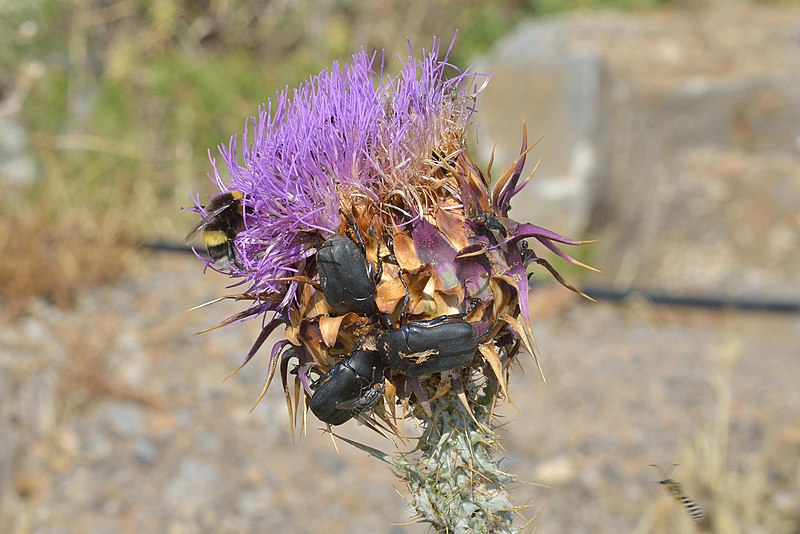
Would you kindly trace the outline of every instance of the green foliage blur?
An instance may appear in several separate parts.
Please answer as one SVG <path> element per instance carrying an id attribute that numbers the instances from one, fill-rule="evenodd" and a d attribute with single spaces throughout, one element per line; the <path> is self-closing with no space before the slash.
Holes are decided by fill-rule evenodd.
<path id="1" fill-rule="evenodd" d="M 538 14 L 544 15 L 566 11 L 593 9 L 613 9 L 630 10 L 657 7 L 675 3 L 675 0 L 528 0 L 527 4 Z"/>
<path id="2" fill-rule="evenodd" d="M 88 236 L 104 231 L 97 223 L 108 219 L 108 210 L 126 210 L 114 228 L 131 238 L 161 236 L 179 238 L 191 219 L 176 208 L 189 203 L 189 191 L 212 189 L 204 177 L 209 168 L 206 152 L 243 128 L 244 119 L 281 88 L 296 85 L 334 60 L 345 60 L 362 45 L 369 49 L 386 49 L 389 56 L 404 52 L 408 35 L 417 47 L 429 46 L 434 33 L 448 41 L 458 27 L 461 35 L 453 59 L 462 64 L 501 35 L 526 8 L 506 2 L 448 2 L 436 7 L 424 2 L 331 2 L 322 10 L 307 2 L 141 0 L 57 2 L 10 0 L 0 3 L 0 94 L 11 94 L 25 65 L 35 64 L 42 70 L 27 90 L 23 107 L 12 118 L 23 125 L 38 165 L 35 182 L 15 193 L 27 201 L 52 202 L 38 213 L 48 222 L 58 223 L 58 212 L 79 204 L 84 213 L 68 223 Z M 53 180 L 61 182 L 56 199 L 45 191 Z M 3 206 L 10 211 L 23 209 L 17 199 Z"/>
<path id="3" fill-rule="evenodd" d="M 429 46 L 435 34 L 447 44 L 458 28 L 458 40 L 451 59 L 462 67 L 524 17 L 584 6 L 654 6 L 665 0 L 508 0 L 427 2 L 419 0 L 333 0 L 320 5 L 313 1 L 241 0 L 0 0 L 0 120 L 17 127 L 14 148 L 35 165 L 24 180 L 9 180 L 0 168 L 0 253 L 0 258 L 17 257 L 13 263 L 0 261 L 0 276 L 14 281 L 17 269 L 26 272 L 28 282 L 16 284 L 22 293 L 48 294 L 29 273 L 45 264 L 54 271 L 46 278 L 72 295 L 74 287 L 94 282 L 88 274 L 103 261 L 108 267 L 97 272 L 117 273 L 124 256 L 107 253 L 112 243 L 136 243 L 146 240 L 180 241 L 196 217 L 179 209 L 190 205 L 190 192 L 212 193 L 207 152 L 243 129 L 245 119 L 280 89 L 297 85 L 335 60 L 345 60 L 363 45 L 368 50 L 385 50 L 388 59 L 407 52 L 407 37 L 417 50 Z M 0 137 L 0 166 L 9 150 Z M 8 283 L 5 292 L 14 294 L 15 283 Z"/>

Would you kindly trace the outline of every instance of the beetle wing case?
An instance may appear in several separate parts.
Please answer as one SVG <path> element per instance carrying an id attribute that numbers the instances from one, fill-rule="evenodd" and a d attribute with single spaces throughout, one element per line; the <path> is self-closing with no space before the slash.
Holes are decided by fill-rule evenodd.
<path id="1" fill-rule="evenodd" d="M 347 362 L 349 367 L 364 381 L 369 381 L 369 385 L 383 382 L 384 378 L 383 368 L 383 364 L 378 352 L 369 350 L 355 352 L 351 358 Z"/>
<path id="2" fill-rule="evenodd" d="M 358 246 L 350 239 L 344 236 L 336 234 L 324 242 L 317 252 L 316 257 L 322 291 L 333 315 L 340 315 L 351 312 L 363 315 L 371 313 L 374 309 L 374 301 L 376 294 L 375 283 L 369 275 L 366 259 Z"/>
<path id="3" fill-rule="evenodd" d="M 334 367 L 330 377 L 326 381 L 319 385 L 311 399 L 310 406 L 311 411 L 322 421 L 335 426 L 345 423 L 355 415 L 352 409 L 346 409 L 339 407 L 351 401 L 356 401 L 371 389 L 374 385 L 383 381 L 382 360 L 376 351 L 357 351 L 349 359 L 338 362 Z"/>
<path id="4" fill-rule="evenodd" d="M 478 342 L 473 328 L 469 323 L 459 321 L 430 325 L 420 323 L 409 323 L 397 330 L 385 331 L 378 336 L 378 350 L 386 365 L 404 374 L 417 377 L 445 371 L 465 366 L 473 360 L 478 346 Z"/>
<path id="5" fill-rule="evenodd" d="M 311 411 L 321 420 L 332 425 L 339 425 L 349 420 L 352 416 L 349 410 L 341 409 L 337 407 L 340 402 L 358 397 L 361 387 L 360 381 L 356 375 L 345 368 L 333 373 L 329 379 L 319 386 L 311 399 L 310 406 Z"/>

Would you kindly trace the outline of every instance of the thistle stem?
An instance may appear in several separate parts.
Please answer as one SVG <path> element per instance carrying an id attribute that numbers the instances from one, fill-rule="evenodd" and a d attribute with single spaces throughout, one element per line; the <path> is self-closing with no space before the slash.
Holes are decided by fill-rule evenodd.
<path id="1" fill-rule="evenodd" d="M 478 532 L 515 533 L 520 531 L 512 526 L 516 510 L 508 495 L 507 486 L 515 477 L 500 470 L 499 465 L 502 449 L 491 425 L 492 421 L 486 389 L 477 387 L 471 378 L 465 392 L 475 417 L 471 416 L 453 392 L 430 402 L 433 418 L 424 422 L 424 430 L 416 452 L 401 458 L 397 465 L 404 473 L 410 496 L 410 501 L 422 521 L 431 523 L 439 532 L 456 533 Z"/>

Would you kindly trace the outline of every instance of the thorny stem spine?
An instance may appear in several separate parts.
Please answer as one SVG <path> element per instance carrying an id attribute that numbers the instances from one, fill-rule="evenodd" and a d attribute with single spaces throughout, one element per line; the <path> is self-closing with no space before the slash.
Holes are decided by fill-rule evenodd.
<path id="1" fill-rule="evenodd" d="M 466 390 L 476 419 L 471 417 L 453 395 L 445 395 L 431 402 L 432 417 L 426 422 L 419 446 L 419 454 L 401 457 L 398 467 L 404 472 L 410 495 L 410 503 L 416 511 L 420 520 L 431 523 L 438 531 L 447 533 L 486 532 L 510 533 L 519 531 L 512 526 L 516 510 L 508 496 L 507 487 L 515 478 L 499 469 L 497 456 L 501 449 L 497 436 L 491 428 L 491 383 L 479 388 L 472 377 Z"/>

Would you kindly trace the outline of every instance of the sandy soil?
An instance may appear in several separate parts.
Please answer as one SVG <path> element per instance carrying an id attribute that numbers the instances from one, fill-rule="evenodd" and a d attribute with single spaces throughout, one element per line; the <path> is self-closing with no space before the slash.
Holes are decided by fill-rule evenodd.
<path id="1" fill-rule="evenodd" d="M 13 532 L 315 532 L 423 532 L 426 526 L 399 527 L 410 518 L 393 473 L 353 447 L 341 444 L 339 454 L 316 421 L 308 419 L 308 435 L 294 447 L 279 383 L 252 413 L 247 413 L 261 388 L 266 355 L 262 354 L 231 380 L 221 381 L 238 364 L 255 336 L 257 324 L 244 324 L 199 337 L 191 334 L 236 308 L 224 303 L 189 313 L 185 310 L 224 291 L 224 278 L 212 273 L 202 277 L 195 259 L 162 255 L 142 262 L 138 274 L 112 287 L 95 290 L 72 312 L 58 312 L 41 305 L 35 315 L 0 326 L 4 346 L 11 347 L 3 362 L 29 379 L 11 389 L 17 402 L 38 414 L 30 428 L 13 428 L 17 450 L 13 485 L 3 504 Z M 683 463 L 676 474 L 688 484 L 703 470 L 692 465 L 691 443 L 721 418 L 715 381 L 735 359 L 730 385 L 730 444 L 726 470 L 750 473 L 772 485 L 764 495 L 798 503 L 798 488 L 784 483 L 800 469 L 800 395 L 798 391 L 800 322 L 796 316 L 713 313 L 651 307 L 644 302 L 615 306 L 564 299 L 561 288 L 539 292 L 535 330 L 548 380 L 544 385 L 531 360 L 511 380 L 511 394 L 518 410 L 508 406 L 503 410 L 507 468 L 522 480 L 548 486 L 520 485 L 512 491 L 517 503 L 529 503 L 528 517 L 541 512 L 534 524 L 542 532 L 630 532 L 638 525 L 649 532 L 683 520 L 682 512 L 662 493 L 650 463 Z M 390 451 L 394 446 L 352 422 L 342 427 L 344 435 Z"/>

